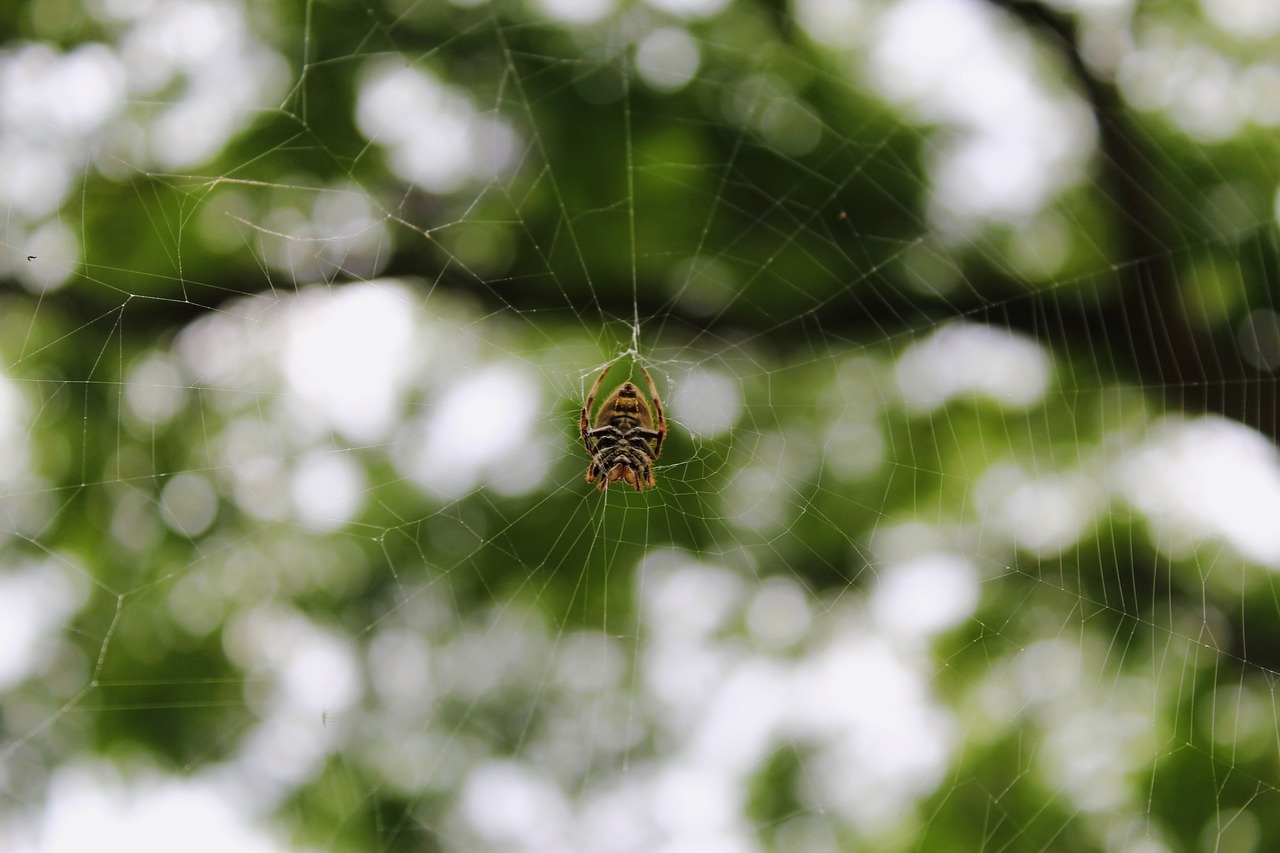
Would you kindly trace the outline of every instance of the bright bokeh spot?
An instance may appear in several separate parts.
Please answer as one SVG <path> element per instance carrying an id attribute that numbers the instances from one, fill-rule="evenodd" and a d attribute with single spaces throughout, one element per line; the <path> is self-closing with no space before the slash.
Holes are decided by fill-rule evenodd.
<path id="1" fill-rule="evenodd" d="M 66 623 L 88 598 L 89 586 L 84 577 L 65 566 L 49 561 L 8 568 L 0 575 L 0 690 L 11 688 L 30 676 L 42 674 L 59 652 L 58 635 Z"/>
<path id="2" fill-rule="evenodd" d="M 175 532 L 183 536 L 196 537 L 207 531 L 212 524 L 217 513 L 218 499 L 212 486 L 204 476 L 190 472 L 178 474 L 166 482 L 160 493 L 160 505 L 165 522 Z"/>
<path id="3" fill-rule="evenodd" d="M 787 744 L 799 746 L 807 756 L 803 796 L 810 809 L 835 809 L 867 835 L 887 831 L 909 813 L 915 801 L 941 782 L 955 740 L 949 715 L 929 696 L 930 662 L 894 644 L 901 639 L 913 645 L 918 632 L 894 629 L 879 637 L 850 628 L 867 620 L 842 608 L 816 617 L 785 579 L 768 580 L 758 596 L 745 597 L 742 580 L 734 574 L 668 554 L 650 554 L 642 568 L 641 587 L 653 640 L 647 653 L 647 690 L 666 707 L 681 733 L 653 790 L 645 786 L 643 773 L 633 778 L 633 798 L 657 797 L 656 838 L 744 839 L 752 831 L 741 823 L 740 805 L 762 759 Z M 955 624 L 972 608 L 977 580 L 963 562 L 937 560 L 904 567 L 902 577 L 910 588 L 885 592 L 871 612 L 895 618 L 903 630 L 901 608 L 931 580 L 939 583 L 920 629 L 931 631 Z M 807 638 L 825 637 L 784 662 L 722 640 L 720 631 L 734 623 L 743 607 L 758 630 L 772 623 L 780 641 L 804 623 Z M 671 786 L 680 780 L 681 796 L 670 796 Z M 654 849 L 650 841 L 626 849 Z"/>
<path id="4" fill-rule="evenodd" d="M 1052 360 L 1046 350 L 1034 340 L 1013 332 L 989 326 L 957 322 L 944 326 L 922 341 L 909 347 L 897 361 L 896 376 L 900 395 L 909 409 L 922 412 L 931 411 L 953 399 L 980 396 L 992 400 L 1009 409 L 1026 409 L 1039 403 L 1047 392 L 1053 376 Z"/>
<path id="5" fill-rule="evenodd" d="M 742 393 L 739 382 L 728 374 L 717 370 L 699 368 L 690 372 L 675 389 L 668 404 L 672 411 L 679 413 L 678 426 L 692 434 L 704 437 L 714 437 L 730 430 L 740 417 L 743 407 Z"/>
<path id="6" fill-rule="evenodd" d="M 809 36 L 828 46 L 844 49 L 853 48 L 861 44 L 866 37 L 866 24 L 869 16 L 867 7 L 863 0 L 795 0 L 794 7 L 797 20 Z"/>
<path id="7" fill-rule="evenodd" d="M 653 8 L 684 18 L 703 18 L 711 16 L 721 11 L 728 4 L 728 0 L 645 0 Z"/>
<path id="8" fill-rule="evenodd" d="M 1117 479 L 1117 490 L 1148 518 L 1157 548 L 1181 557 L 1206 539 L 1221 536 L 1245 557 L 1280 571 L 1280 480 L 1280 464 L 1274 446 L 1258 432 L 1239 423 L 1215 417 L 1192 419 L 1169 417 L 1154 425 L 1143 442 L 1128 455 Z"/>
<path id="9" fill-rule="evenodd" d="M 417 362 L 411 306 L 406 292 L 397 286 L 352 286 L 331 292 L 315 290 L 299 298 L 293 305 L 285 332 L 283 371 L 301 409 L 294 416 L 306 422 L 310 432 L 334 428 L 356 443 L 375 441 L 387 435 L 398 421 L 405 384 Z"/>
<path id="10" fill-rule="evenodd" d="M 300 461 L 294 474 L 292 486 L 293 502 L 299 516 L 304 523 L 316 529 L 335 529 L 344 525 L 356 516 L 363 507 L 366 481 L 364 470 L 356 460 L 345 454 L 341 455 L 312 455 Z"/>
<path id="11" fill-rule="evenodd" d="M 645 36 L 638 46 L 636 56 L 637 71 L 647 84 L 658 91 L 671 92 L 681 89 L 691 80 L 697 71 L 700 59 L 700 51 L 696 41 L 684 29 L 668 28 L 655 30 Z"/>
<path id="12" fill-rule="evenodd" d="M 1068 93 L 1055 89 L 1036 67 L 1036 55 L 1025 36 L 1006 24 L 989 5 L 973 0 L 898 0 L 872 13 L 855 3 L 833 4 L 826 0 L 805 0 L 798 19 L 812 37 L 838 50 L 853 50 L 866 41 L 870 51 L 851 58 L 864 65 L 871 83 L 881 94 L 928 123 L 952 129 L 929 146 L 933 220 L 942 232 L 956 236 L 968 234 L 983 220 L 1021 223 L 1044 209 L 1062 191 L 1080 181 L 1097 137 L 1089 109 Z"/>
<path id="13" fill-rule="evenodd" d="M 972 614 L 977 605 L 979 593 L 979 575 L 970 561 L 954 555 L 935 553 L 920 556 L 905 562 L 881 567 L 877 571 L 878 582 L 869 604 L 879 629 L 906 638 L 927 638 L 959 625 Z"/>
<path id="14" fill-rule="evenodd" d="M 74 853 L 126 849 L 134 853 L 169 853 L 180 838 L 182 850 L 192 853 L 281 853 L 286 850 L 303 851 L 249 817 L 249 807 L 240 793 L 207 778 L 170 777 L 151 771 L 126 780 L 118 770 L 99 765 L 61 767 L 52 778 L 45 812 L 28 837 L 13 848 L 14 853 Z"/>
<path id="15" fill-rule="evenodd" d="M 478 765 L 469 775 L 461 793 L 461 811 L 480 836 L 492 843 L 515 849 L 564 849 L 567 843 L 562 833 L 569 812 L 563 795 L 546 776 L 516 763 L 496 761 Z"/>
<path id="16" fill-rule="evenodd" d="M 1019 548 L 1042 557 L 1050 557 L 1063 552 L 1078 543 L 1102 508 L 1105 486 L 1078 472 L 1034 477 L 1012 463 L 995 465 L 982 476 L 974 490 L 976 502 L 987 529 L 1001 533 L 1007 540 Z"/>
<path id="17" fill-rule="evenodd" d="M 460 379 L 439 396 L 425 419 L 419 446 L 411 457 L 410 470 L 425 491 L 447 497 L 458 497 L 481 483 L 520 489 L 531 488 L 542 474 L 548 458 L 544 444 L 533 440 L 533 426 L 542 398 L 536 378 L 515 366 L 498 365 L 486 368 L 472 377 Z"/>
<path id="18" fill-rule="evenodd" d="M 125 75 L 118 56 L 102 45 L 87 45 L 61 55 L 46 45 L 31 44 L 0 54 L 0 147 L 6 166 L 0 173 L 0 200 L 5 208 L 32 222 L 54 212 L 63 199 L 97 135 L 125 108 Z"/>
<path id="19" fill-rule="evenodd" d="M 616 0 L 530 0 L 531 6 L 543 15 L 567 25 L 586 25 L 600 21 L 615 11 Z"/>
<path id="20" fill-rule="evenodd" d="M 223 642 L 229 657 L 251 676 L 245 682 L 246 701 L 258 711 L 255 723 L 238 743 L 234 761 L 226 767 L 226 777 L 254 796 L 276 803 L 315 775 L 329 755 L 340 746 L 345 717 L 363 696 L 362 672 L 353 642 L 345 633 L 287 607 L 265 604 L 241 611 L 224 631 Z"/>
<path id="21" fill-rule="evenodd" d="M 480 113 L 464 90 L 444 83 L 427 71 L 395 61 L 370 64 L 364 75 L 358 94 L 356 119 L 360 129 L 371 141 L 386 149 L 393 171 L 430 192 L 447 193 L 457 190 L 473 179 L 488 179 L 507 169 L 516 153 L 517 140 L 514 132 L 501 117 Z"/>
<path id="22" fill-rule="evenodd" d="M 249 126 L 260 109 L 276 105 L 285 88 L 289 69 L 283 59 L 250 31 L 244 7 L 233 0 L 178 0 L 153 6 L 113 7 L 132 26 L 120 49 L 133 97 L 150 101 L 174 86 L 182 95 L 169 102 L 146 128 L 149 159 L 168 169 L 193 166 L 215 157 L 235 134 Z"/>
<path id="23" fill-rule="evenodd" d="M 1280 33 L 1280 5 L 1270 0 L 1201 0 L 1200 6 L 1206 17 L 1222 30 L 1235 38 L 1250 41 L 1262 41 Z"/>
<path id="24" fill-rule="evenodd" d="M 804 589 L 791 580 L 779 577 L 767 579 L 753 595 L 747 614 L 747 625 L 753 636 L 765 646 L 784 647 L 803 638 L 812 626 L 814 616 L 809 598 Z"/>
<path id="25" fill-rule="evenodd" d="M 148 425 L 162 426 L 170 421 L 184 402 L 186 395 L 181 373 L 171 360 L 153 352 L 131 368 L 127 375 L 124 388 L 125 400 L 132 414 L 141 422 Z"/>

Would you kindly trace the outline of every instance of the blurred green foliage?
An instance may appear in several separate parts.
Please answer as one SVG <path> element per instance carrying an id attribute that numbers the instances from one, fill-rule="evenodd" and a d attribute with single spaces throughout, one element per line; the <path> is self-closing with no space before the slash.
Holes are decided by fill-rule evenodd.
<path id="1" fill-rule="evenodd" d="M 1280 654 L 1274 575 L 1224 550 L 1169 557 L 1133 508 L 1104 497 L 1071 547 L 1039 555 L 986 528 L 974 496 L 987 470 L 1010 459 L 1029 472 L 1107 478 L 1108 449 L 1133 440 L 1163 413 L 1221 414 L 1275 437 L 1275 381 L 1240 358 L 1235 330 L 1252 309 L 1275 309 L 1277 135 L 1252 123 L 1223 141 L 1195 138 L 1166 113 L 1130 108 L 1108 74 L 1083 71 L 1084 39 L 1104 24 L 1028 2 L 999 18 L 1103 130 L 1085 174 L 1027 221 L 980 221 L 957 236 L 929 208 L 939 151 L 951 133 L 875 92 L 854 60 L 874 46 L 874 31 L 845 53 L 815 41 L 794 20 L 795 4 L 740 1 L 707 18 L 683 21 L 642 3 L 625 3 L 599 24 L 569 27 L 522 3 L 271 3 L 245 10 L 247 26 L 288 64 L 288 92 L 197 168 L 168 169 L 118 148 L 85 162 L 59 212 L 81 256 L 65 287 L 37 294 L 11 274 L 0 314 L 0 349 L 26 403 L 31 482 L 10 489 L 9 563 L 51 558 L 85 580 L 87 601 L 63 628 L 58 657 L 4 700 L 10 790 L 88 754 L 152 762 L 182 774 L 234 758 L 248 732 L 271 712 L 270 668 L 228 639 L 260 609 L 282 606 L 343 634 L 368 666 L 375 638 L 395 626 L 438 647 L 508 618 L 528 629 L 530 650 L 585 630 L 622 640 L 628 651 L 615 696 L 639 720 L 646 624 L 638 562 L 668 548 L 729 567 L 755 589 L 774 576 L 794 580 L 824 616 L 868 595 L 882 569 L 879 536 L 913 522 L 977 564 L 983 579 L 977 613 L 934 644 L 931 687 L 963 722 L 955 763 L 893 832 L 868 840 L 833 816 L 827 849 L 1138 850 L 1135 823 L 1170 850 L 1199 850 L 1205 825 L 1247 806 L 1260 823 L 1255 851 L 1280 838 L 1275 744 L 1241 756 L 1196 721 L 1223 686 L 1248 686 L 1269 698 Z M 151 353 L 174 354 L 193 322 L 214 317 L 261 330 L 294 294 L 373 280 L 406 282 L 416 317 L 484 339 L 410 394 L 401 429 L 365 446 L 334 431 L 313 440 L 274 411 L 289 395 L 275 365 L 227 380 L 184 375 L 182 405 L 166 424 L 143 424 L 128 411 L 129 372 Z M 458 849 L 468 842 L 444 827 L 468 763 L 487 755 L 551 761 L 531 746 L 571 715 L 547 659 L 493 665 L 501 687 L 438 698 L 423 713 L 441 771 L 415 789 L 367 755 L 382 725 L 392 738 L 427 730 L 424 720 L 386 720 L 373 693 L 335 718 L 344 738 L 276 809 L 300 843 L 323 849 Z M 995 723 L 986 692 L 1028 648 L 1053 640 L 1081 650 L 1081 691 L 1109 714 L 1113 692 L 1140 681 L 1152 758 L 1131 781 L 1131 813 L 1090 813 L 1036 764 L 1059 720 L 1033 702 Z M 734 428 L 705 437 L 683 429 L 677 407 L 655 492 L 596 495 L 581 479 L 587 461 L 575 431 L 582 393 L 603 361 L 621 355 L 651 364 L 665 393 L 697 367 L 729 374 L 745 405 Z M 557 449 L 536 489 L 511 494 L 479 486 L 458 497 L 434 495 L 400 467 L 448 384 L 504 357 L 523 362 L 543 389 L 533 431 Z M 433 75 L 515 130 L 514 161 L 500 176 L 436 194 L 405 180 L 356 120 L 362 73 L 382 59 Z M 913 344 L 958 319 L 1033 339 L 1054 359 L 1049 393 L 1027 410 L 968 393 L 926 411 L 905 406 L 894 389 L 893 365 Z M 284 478 L 314 449 L 354 461 L 365 477 L 361 514 L 335 531 L 246 511 L 235 496 L 229 438 L 245 421 L 260 427 Z M 282 243 L 314 259 L 343 231 L 276 239 L 280 210 L 309 221 L 328 192 L 359 196 L 389 237 L 366 265 L 325 258 L 315 273 L 275 260 Z M 753 777 L 744 810 L 762 848 L 784 850 L 791 818 L 828 819 L 805 798 L 807 745 L 799 740 L 771 754 Z M 686 28 L 702 52 L 696 77 L 671 94 L 646 86 L 634 62 L 636 36 L 661 26 Z M 28 41 L 117 44 L 126 28 L 91 11 L 51 30 L 49 0 L 7 9 L 10 52 Z M 1178 4 L 1142 4 L 1113 36 L 1165 27 L 1242 62 L 1263 60 Z M 218 490 L 214 522 L 194 537 L 163 521 L 164 487 L 183 471 L 205 474 Z M 869 422 L 884 442 L 882 462 L 858 477 L 838 474 L 832 427 Z M 760 128 L 763 106 L 795 103 L 821 128 L 814 146 L 791 152 Z M 1037 266 L 1015 247 L 1045 221 L 1065 246 L 1057 263 Z M 661 757 L 671 733 L 647 729 L 625 752 L 628 761 Z M 780 522 L 743 523 L 732 502 L 782 506 Z M 845 365 L 872 375 L 871 407 L 840 383 Z M 181 90 L 128 103 L 142 126 Z M 602 750 L 598 767 L 565 771 L 584 790 L 616 760 Z M 740 618 L 722 629 L 728 646 L 754 644 Z M 1235 565 L 1225 591 L 1204 580 L 1220 560 Z M 485 417 L 508 416 L 498 399 Z"/>

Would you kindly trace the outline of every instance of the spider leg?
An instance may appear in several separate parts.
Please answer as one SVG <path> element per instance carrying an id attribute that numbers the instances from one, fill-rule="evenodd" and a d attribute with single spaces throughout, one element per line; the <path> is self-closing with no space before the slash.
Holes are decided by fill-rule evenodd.
<path id="1" fill-rule="evenodd" d="M 588 453 L 594 455 L 594 451 L 589 440 L 587 413 L 585 406 L 582 412 L 580 422 L 580 430 L 581 438 Z"/>
<path id="2" fill-rule="evenodd" d="M 599 389 L 607 373 L 614 364 L 609 363 L 599 375 L 588 395 L 580 416 L 580 428 L 582 439 L 588 453 L 594 456 L 596 452 L 588 439 L 590 427 L 589 416 Z"/>
<path id="3" fill-rule="evenodd" d="M 646 379 L 651 400 L 656 417 L 655 429 L 656 435 L 652 456 L 656 460 L 660 454 L 661 448 L 667 432 L 666 427 L 664 410 L 659 396 L 653 381 L 647 369 L 642 366 L 642 371 Z"/>

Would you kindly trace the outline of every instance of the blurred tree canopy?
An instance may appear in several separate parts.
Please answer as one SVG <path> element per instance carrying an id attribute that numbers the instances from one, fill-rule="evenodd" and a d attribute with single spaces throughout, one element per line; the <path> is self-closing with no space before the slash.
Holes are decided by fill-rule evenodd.
<path id="1" fill-rule="evenodd" d="M 1 9 L 0 112 L 4 384 L 0 384 L 4 547 L 0 774 L 8 796 L 0 833 L 16 850 L 72 849 L 86 840 L 221 827 L 200 840 L 218 849 L 1257 850 L 1280 845 L 1274 676 L 1280 664 L 1277 419 L 1276 189 L 1280 182 L 1280 18 L 1268 5 L 984 0 L 596 0 L 321 2 L 30 0 Z M 586 389 L 611 360 L 610 388 L 637 362 L 652 369 L 672 422 L 652 492 L 594 491 L 576 424 Z"/>

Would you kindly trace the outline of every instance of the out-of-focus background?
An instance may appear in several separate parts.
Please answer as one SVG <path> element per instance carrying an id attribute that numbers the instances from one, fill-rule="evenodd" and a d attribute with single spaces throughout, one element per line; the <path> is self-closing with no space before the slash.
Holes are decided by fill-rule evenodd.
<path id="1" fill-rule="evenodd" d="M 30 0 L 0 8 L 0 359 L 0 845 L 20 853 L 107 849 L 225 851 L 1260 851 L 1280 849 L 1280 518 L 1277 188 L 1280 184 L 1280 6 L 1271 0 L 491 0 L 91 0 Z M 603 393 L 647 367 L 668 409 L 670 432 L 651 492 L 592 489 L 576 422 L 588 388 L 611 362 Z"/>

